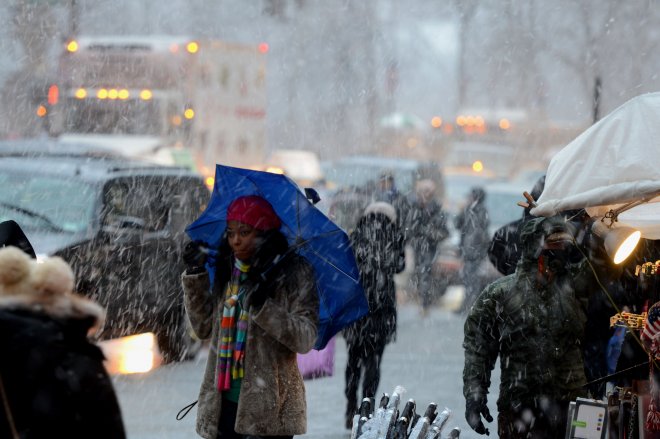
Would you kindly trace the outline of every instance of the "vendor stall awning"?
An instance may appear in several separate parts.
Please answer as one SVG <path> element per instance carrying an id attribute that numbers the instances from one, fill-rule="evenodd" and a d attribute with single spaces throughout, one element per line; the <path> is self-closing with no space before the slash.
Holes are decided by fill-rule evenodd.
<path id="1" fill-rule="evenodd" d="M 565 210 L 585 208 L 591 217 L 600 217 L 630 202 L 642 200 L 648 201 L 620 214 L 614 226 L 629 226 L 641 231 L 645 239 L 660 239 L 660 93 L 650 93 L 632 99 L 592 126 L 565 147 L 553 157 L 547 171 L 544 190 L 531 213 L 538 216 L 550 216 Z"/>

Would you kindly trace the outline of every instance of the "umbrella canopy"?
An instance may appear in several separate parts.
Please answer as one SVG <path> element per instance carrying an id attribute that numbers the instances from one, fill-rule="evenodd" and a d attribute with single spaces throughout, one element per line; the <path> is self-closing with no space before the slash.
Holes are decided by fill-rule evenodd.
<path id="1" fill-rule="evenodd" d="M 218 248 L 226 226 L 226 212 L 229 205 L 235 198 L 250 195 L 259 195 L 270 203 L 282 222 L 281 230 L 292 247 L 314 267 L 320 304 L 320 325 L 315 349 L 321 349 L 341 329 L 364 315 L 368 312 L 368 306 L 349 239 L 346 233 L 309 202 L 305 196 L 293 182 L 284 175 L 217 165 L 214 189 L 208 206 L 198 219 L 188 226 L 186 231 L 191 239 L 206 242 L 213 250 Z M 214 274 L 215 267 L 212 260 L 208 267 L 210 274 Z"/>
<path id="2" fill-rule="evenodd" d="M 644 202 L 621 213 L 613 227 L 629 226 L 641 231 L 645 239 L 660 239 L 660 93 L 648 93 L 632 99 L 589 128 L 555 155 L 551 161 L 547 171 L 544 190 L 531 213 L 538 216 L 550 216 L 565 210 L 585 208 L 591 217 L 604 217 L 609 211 L 618 209 L 630 202 Z"/>

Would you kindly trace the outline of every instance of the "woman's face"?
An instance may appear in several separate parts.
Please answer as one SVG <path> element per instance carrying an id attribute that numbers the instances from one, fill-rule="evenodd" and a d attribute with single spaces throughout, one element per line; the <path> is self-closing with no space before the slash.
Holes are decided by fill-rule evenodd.
<path id="1" fill-rule="evenodd" d="M 258 230 L 249 225 L 236 221 L 228 221 L 226 232 L 229 245 L 237 259 L 244 261 L 249 260 L 254 254 L 257 248 L 258 239 L 259 235 Z"/>

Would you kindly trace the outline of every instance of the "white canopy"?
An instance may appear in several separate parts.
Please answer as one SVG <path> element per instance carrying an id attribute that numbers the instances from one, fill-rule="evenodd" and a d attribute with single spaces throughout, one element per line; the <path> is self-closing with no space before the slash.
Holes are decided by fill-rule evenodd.
<path id="1" fill-rule="evenodd" d="M 632 201 L 651 198 L 649 202 L 635 207 L 620 214 L 614 226 L 628 226 L 639 229 L 645 239 L 660 239 L 660 93 L 649 93 L 632 99 L 589 128 L 555 155 L 551 161 L 547 171 L 544 190 L 531 213 L 538 216 L 551 216 L 563 210 L 585 208 L 590 216 L 599 217 Z"/>

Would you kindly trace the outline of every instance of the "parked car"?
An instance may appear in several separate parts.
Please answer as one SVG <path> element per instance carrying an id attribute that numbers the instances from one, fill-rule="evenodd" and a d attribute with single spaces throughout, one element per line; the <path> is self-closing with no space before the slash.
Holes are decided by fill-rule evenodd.
<path id="1" fill-rule="evenodd" d="M 185 227 L 203 211 L 209 199 L 209 193 L 201 177 L 186 169 L 154 165 L 118 157 L 101 149 L 43 141 L 0 143 L 0 184 L 4 189 L 0 194 L 0 220 L 13 219 L 20 224 L 38 255 L 60 256 L 72 265 L 77 279 L 76 290 L 96 300 L 106 308 L 107 316 L 99 338 L 104 339 L 152 331 L 157 336 L 159 347 L 166 361 L 188 358 L 200 345 L 190 334 L 185 316 L 179 277 L 184 268 L 181 259 Z"/>

